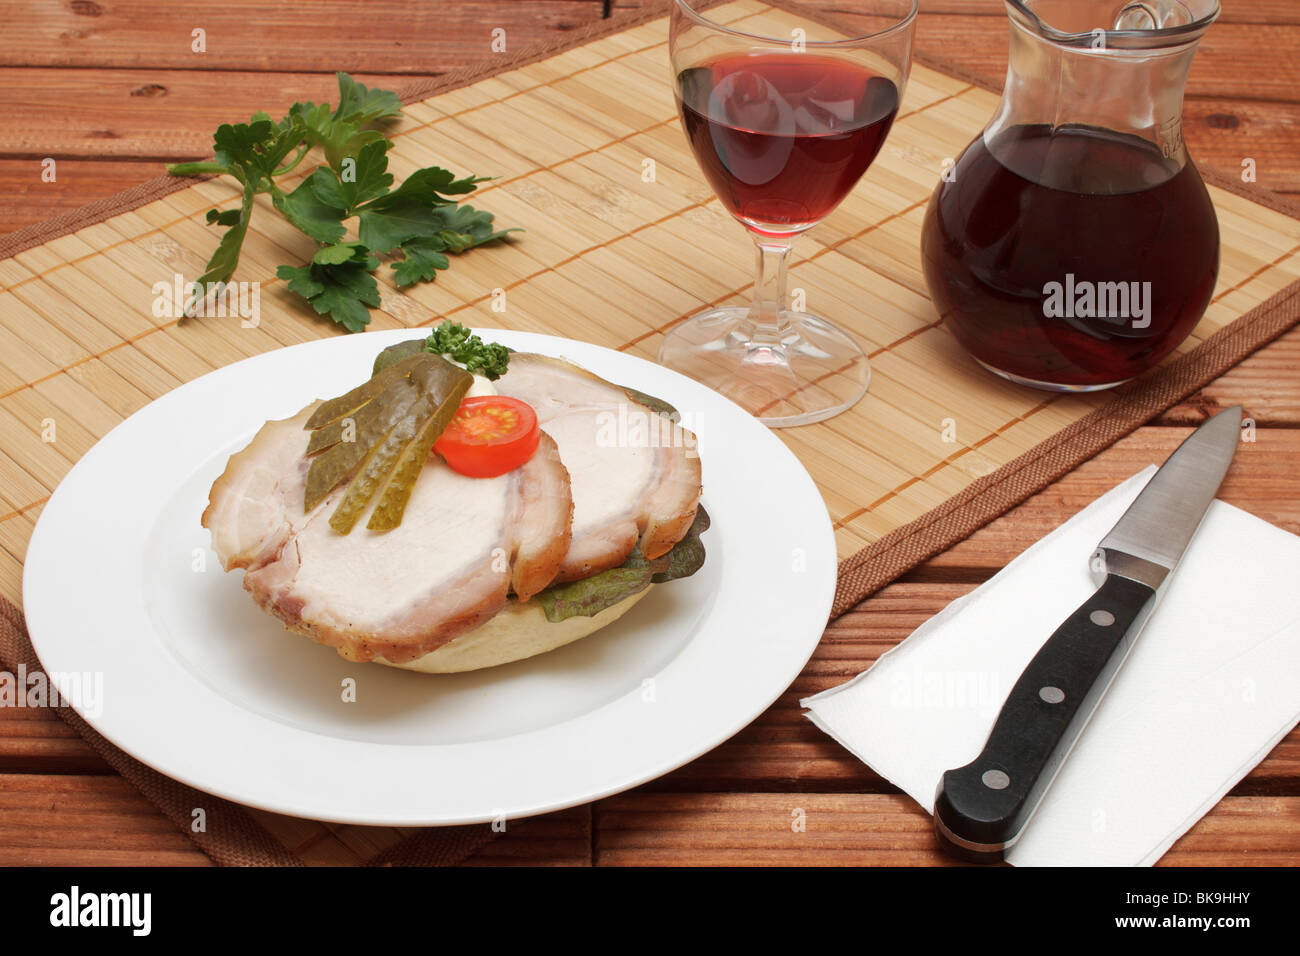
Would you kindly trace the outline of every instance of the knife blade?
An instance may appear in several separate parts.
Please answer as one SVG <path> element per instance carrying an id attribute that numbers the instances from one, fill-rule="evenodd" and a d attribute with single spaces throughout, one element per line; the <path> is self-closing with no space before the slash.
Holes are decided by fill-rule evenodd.
<path id="1" fill-rule="evenodd" d="M 1242 408 L 1234 405 L 1206 421 L 1174 451 L 1095 550 L 1089 563 L 1098 590 L 1064 621 L 1035 655 L 1010 691 L 981 753 L 970 764 L 944 772 L 935 795 L 934 824 L 941 843 L 949 852 L 970 862 L 999 862 L 1020 837 L 1156 607 L 1173 572 L 1220 487 L 1240 439 Z"/>

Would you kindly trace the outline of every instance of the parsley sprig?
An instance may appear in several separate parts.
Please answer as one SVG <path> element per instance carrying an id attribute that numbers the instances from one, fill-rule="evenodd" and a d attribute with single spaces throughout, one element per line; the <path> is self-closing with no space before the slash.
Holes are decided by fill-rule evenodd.
<path id="1" fill-rule="evenodd" d="M 206 289 L 233 277 L 258 193 L 266 193 L 284 218 L 319 245 L 310 262 L 302 266 L 280 265 L 276 274 L 317 311 L 355 333 L 369 323 L 369 308 L 380 305 L 378 285 L 372 273 L 380 266 L 379 255 L 391 255 L 394 281 L 400 289 L 430 279 L 450 264 L 447 256 L 499 239 L 515 229 L 493 230 L 493 215 L 458 202 L 486 178 L 473 176 L 460 178 L 438 166 L 417 170 L 396 186 L 386 156 L 393 143 L 376 127 L 401 115 L 401 103 L 394 92 L 369 88 L 339 72 L 339 104 L 332 111 L 328 103 L 295 103 L 278 123 L 259 110 L 248 123 L 222 124 L 214 135 L 214 157 L 212 161 L 171 164 L 166 169 L 175 176 L 218 174 L 233 176 L 243 187 L 238 209 L 207 212 L 207 223 L 226 228 L 199 281 Z M 314 147 L 319 149 L 326 160 L 289 192 L 276 181 L 294 171 Z M 354 219 L 357 239 L 345 238 Z"/>
<path id="2" fill-rule="evenodd" d="M 509 359 L 509 350 L 504 346 L 494 343 L 487 343 L 458 322 L 445 321 L 433 330 L 423 344 L 423 351 L 431 353 L 445 355 L 464 366 L 470 372 L 482 375 L 491 380 L 496 380 L 506 371 Z"/>

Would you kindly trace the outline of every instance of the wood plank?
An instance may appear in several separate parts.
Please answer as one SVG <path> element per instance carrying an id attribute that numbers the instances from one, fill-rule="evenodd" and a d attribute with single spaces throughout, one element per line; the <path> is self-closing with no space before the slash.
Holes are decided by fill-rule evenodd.
<path id="1" fill-rule="evenodd" d="M 29 0 L 0 14 L 0 67 L 132 68 L 141 66 L 184 70 L 294 72 L 343 71 L 411 75 L 445 72 L 492 57 L 492 29 L 506 29 L 506 54 L 545 37 L 563 34 L 601 19 L 602 0 L 457 0 L 453 3 L 414 3 L 398 0 L 339 3 L 326 0 L 298 0 L 290 5 L 270 5 L 253 0 L 189 2 L 182 17 L 170 0 L 65 3 L 58 0 Z M 192 29 L 205 29 L 205 52 L 194 52 Z M 303 42 L 305 30 L 310 30 L 310 42 Z"/>
<path id="2" fill-rule="evenodd" d="M 1295 103 L 1300 85 L 1300 65 L 1291 57 L 1268 62 L 1260 59 L 1261 32 L 1258 25 L 1220 21 L 1211 26 L 1198 45 L 1188 80 L 1187 93 L 1192 100 L 1238 100 Z M 1007 24 L 1005 16 L 979 16 L 963 12 L 918 17 L 915 42 L 918 49 L 942 51 L 947 61 L 993 83 L 999 89 L 1007 68 Z M 1300 41 L 1300 24 L 1277 23 L 1267 28 L 1268 42 L 1277 43 L 1277 50 L 1294 49 Z"/>
<path id="3" fill-rule="evenodd" d="M 155 865 L 213 866 L 206 855 L 124 779 L 116 776 L 59 776 L 5 773 L 0 791 L 0 865 L 150 866 Z"/>
<path id="4" fill-rule="evenodd" d="M 1265 24 L 1300 24 L 1300 11 L 1291 0 L 1223 0 L 1218 23 Z M 1001 19 L 1005 18 L 1004 6 L 1000 0 L 921 0 L 921 16 L 930 16 L 937 14 L 956 14 L 991 17 Z M 800 0 L 832 11 L 843 6 L 840 0 Z M 624 5 L 629 0 L 619 0 L 619 6 Z M 851 14 L 851 6 L 846 12 Z"/>
<path id="5" fill-rule="evenodd" d="M 295 101 L 337 101 L 337 84 L 333 73 L 277 73 L 272 84 L 263 73 L 172 70 L 24 68 L 22 85 L 0 84 L 0 154 L 11 157 L 148 158 L 158 162 L 211 157 L 211 135 L 220 123 L 244 121 L 259 108 L 278 117 Z M 359 72 L 355 78 L 369 86 L 393 87 L 392 77 Z M 25 90 L 42 90 L 39 108 Z M 59 103 L 57 111 L 51 113 L 49 103 Z"/>
<path id="6" fill-rule="evenodd" d="M 735 865 L 796 865 L 839 866 L 958 865 L 939 849 L 928 814 L 902 795 L 772 793 L 768 794 L 651 794 L 635 792 L 600 801 L 596 807 L 596 866 L 675 865 L 706 866 Z M 1293 865 L 1300 861 L 1300 797 L 1229 797 L 1218 805 L 1177 842 L 1160 862 L 1162 866 Z"/>
<path id="7" fill-rule="evenodd" d="M 8 772 L 0 780 L 0 866 L 76 865 L 81 866 L 211 866 L 212 862 L 130 784 L 116 775 L 67 775 Z M 508 823 L 504 832 L 465 861 L 470 866 L 530 865 L 537 866 L 588 866 L 591 856 L 591 808 L 587 806 Z M 299 848 L 314 865 L 349 865 L 392 843 L 390 828 L 356 827 L 328 827 L 322 837 L 320 823 L 298 820 Z M 264 824 L 270 823 L 282 840 L 294 831 L 278 824 L 292 825 L 293 818 L 255 813 Z M 328 843 L 335 843 L 340 850 L 331 858 Z"/>
<path id="8" fill-rule="evenodd" d="M 465 861 L 465 866 L 590 866 L 592 858 L 592 804 L 523 820 L 507 822 L 504 833 L 478 850 Z"/>
<path id="9" fill-rule="evenodd" d="M 113 773 L 111 769 L 68 724 L 47 708 L 0 707 L 0 773 L 6 774 L 27 772 L 51 774 L 66 773 Z"/>
<path id="10" fill-rule="evenodd" d="M 6 22 L 14 28 L 0 33 L 0 66 L 142 66 L 193 69 L 200 57 L 204 69 L 347 70 L 402 74 L 427 72 L 431 63 L 443 71 L 474 62 L 486 54 L 480 41 L 486 27 L 499 24 L 507 29 L 508 50 L 550 35 L 562 34 L 600 18 L 602 0 L 459 0 L 451 4 L 413 4 L 399 0 L 358 3 L 298 2 L 292 8 L 268 7 L 253 0 L 192 3 L 186 8 L 190 23 L 160 31 L 158 24 L 174 20 L 174 8 L 163 0 L 67 4 L 54 0 L 33 0 Z M 1217 27 L 1232 24 L 1300 25 L 1300 13 L 1290 0 L 1225 0 Z M 1006 17 L 999 0 L 922 0 L 920 26 L 948 17 L 985 18 L 1004 26 Z M 659 0 L 614 0 L 612 14 L 617 18 L 664 6 Z M 849 22 L 855 18 L 854 8 L 838 0 L 801 0 Z M 190 30 L 203 25 L 209 40 L 205 54 L 192 53 Z M 311 44 L 299 43 L 303 22 L 319 23 Z M 920 42 L 930 42 L 930 36 L 922 29 Z M 408 37 L 421 37 L 415 49 Z"/>
<path id="11" fill-rule="evenodd" d="M 19 158 L 0 157 L 0 234 L 72 211 L 95 200 L 110 196 L 159 175 L 162 171 L 161 162 L 134 158 L 112 159 L 38 156 L 34 154 Z M 42 180 L 44 158 L 55 158 L 54 180 L 49 182 Z"/>
<path id="12" fill-rule="evenodd" d="M 1165 413 L 1159 420 L 1160 424 L 1185 425 L 1198 424 L 1215 411 L 1239 403 L 1243 403 L 1247 415 L 1263 428 L 1281 427 L 1300 428 L 1300 377 L 1296 374 L 1300 366 L 1300 328 L 1291 330 L 1266 347 L 1248 357 L 1205 388 Z"/>
<path id="13" fill-rule="evenodd" d="M 927 563 L 926 571 L 951 574 L 954 569 L 979 569 L 982 573 L 997 570 L 1035 541 L 1109 489 L 1147 465 L 1161 463 L 1191 431 L 1190 427 L 1145 427 L 1128 436 L 1000 518 Z M 1292 533 L 1300 533 L 1300 471 L 1294 464 L 1300 457 L 1300 430 L 1261 428 L 1256 431 L 1254 442 L 1243 442 L 1218 497 Z"/>

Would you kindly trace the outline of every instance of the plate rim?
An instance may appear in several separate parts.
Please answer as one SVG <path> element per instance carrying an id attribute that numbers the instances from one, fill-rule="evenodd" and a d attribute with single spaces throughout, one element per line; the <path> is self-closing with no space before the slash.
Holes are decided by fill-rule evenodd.
<path id="1" fill-rule="evenodd" d="M 802 670 L 819 643 L 834 595 L 836 561 L 834 533 L 823 499 L 807 470 L 785 443 L 728 399 L 692 380 L 641 358 L 591 343 L 538 333 L 501 329 L 474 328 L 484 338 L 559 356 L 566 350 L 619 357 L 608 361 L 643 365 L 687 394 L 693 393 L 735 420 L 752 423 L 751 434 L 768 436 L 758 440 L 804 487 L 805 503 L 815 501 L 819 527 L 800 529 L 828 565 L 816 604 L 803 603 L 797 614 L 807 631 L 798 641 L 781 639 L 791 646 L 781 665 L 782 679 L 769 680 L 766 692 L 735 698 L 727 709 L 733 716 L 667 756 L 611 775 L 604 785 L 579 787 L 569 796 L 497 812 L 449 816 L 425 813 L 412 817 L 355 807 L 310 807 L 248 792 L 248 784 L 223 786 L 221 770 L 198 775 L 167 761 L 160 767 L 157 753 L 136 741 L 123 738 L 123 725 L 106 726 L 102 715 L 88 714 L 76 699 L 68 702 L 92 728 L 124 752 L 177 782 L 245 806 L 333 823 L 388 826 L 448 826 L 527 817 L 580 805 L 628 790 L 684 766 L 733 737 L 779 699 Z M 371 357 L 389 339 L 397 342 L 421 331 L 404 328 L 313 340 L 264 352 L 214 370 L 159 396 L 110 430 L 71 467 L 44 507 L 29 542 L 22 578 L 23 603 L 33 646 L 42 659 L 42 648 L 56 659 L 76 644 L 59 647 L 51 608 L 41 591 L 46 575 L 57 574 L 57 524 L 79 484 L 128 434 L 168 405 L 178 405 L 222 379 L 234 379 L 261 364 L 288 362 L 308 351 L 358 350 Z M 528 732 L 467 744 L 389 744 L 348 740 L 294 727 L 292 732 L 320 738 L 342 752 L 358 747 L 376 750 L 393 747 L 448 751 L 465 748 L 484 750 L 503 741 L 521 742 L 535 736 L 551 736 L 629 700 L 633 691 L 570 719 Z M 687 654 L 722 602 L 722 578 L 709 611 L 696 625 L 697 633 L 658 672 L 669 672 Z M 209 693 L 249 718 L 283 727 L 287 725 L 253 712 L 209 689 Z M 192 682 L 198 679 L 181 668 Z"/>

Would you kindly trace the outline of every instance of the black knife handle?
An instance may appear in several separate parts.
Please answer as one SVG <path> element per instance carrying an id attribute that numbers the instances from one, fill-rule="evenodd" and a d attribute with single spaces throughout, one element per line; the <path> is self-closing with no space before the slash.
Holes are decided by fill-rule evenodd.
<path id="1" fill-rule="evenodd" d="M 947 771 L 939 782 L 934 813 L 936 830 L 947 849 L 961 858 L 978 862 L 997 862 L 1020 835 L 1109 686 L 1155 604 L 1156 592 L 1149 586 L 1124 577 L 1108 575 L 1098 590 L 1057 629 L 1026 667 L 1007 698 L 980 755 L 968 765 Z"/>

